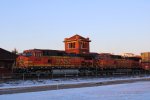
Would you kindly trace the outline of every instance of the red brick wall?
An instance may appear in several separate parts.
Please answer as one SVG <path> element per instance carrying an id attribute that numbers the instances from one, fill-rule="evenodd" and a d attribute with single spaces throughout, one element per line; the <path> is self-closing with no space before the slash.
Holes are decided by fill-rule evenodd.
<path id="1" fill-rule="evenodd" d="M 74 53 L 78 54 L 89 53 L 90 51 L 89 42 L 92 42 L 88 39 L 90 38 L 85 38 L 78 35 L 76 35 L 70 38 L 65 38 L 64 42 L 65 44 L 65 51 L 68 53 Z M 75 48 L 68 48 L 68 44 L 73 42 L 74 42 L 75 42 Z M 82 43 L 86 43 L 85 48 L 83 48 L 81 47 Z"/>

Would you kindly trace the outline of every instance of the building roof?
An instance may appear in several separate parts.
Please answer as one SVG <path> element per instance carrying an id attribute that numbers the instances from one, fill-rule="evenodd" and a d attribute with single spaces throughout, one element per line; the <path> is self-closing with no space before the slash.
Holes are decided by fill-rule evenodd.
<path id="1" fill-rule="evenodd" d="M 74 41 L 79 40 L 85 40 L 89 42 L 92 42 L 88 39 L 90 38 L 85 38 L 77 34 L 69 38 L 65 38 L 65 41 L 63 42 L 67 41 L 71 41 L 76 40 Z"/>
<path id="2" fill-rule="evenodd" d="M 0 49 L 0 60 L 15 60 L 17 56 L 17 55 L 13 53 L 8 51 L 1 48 Z"/>

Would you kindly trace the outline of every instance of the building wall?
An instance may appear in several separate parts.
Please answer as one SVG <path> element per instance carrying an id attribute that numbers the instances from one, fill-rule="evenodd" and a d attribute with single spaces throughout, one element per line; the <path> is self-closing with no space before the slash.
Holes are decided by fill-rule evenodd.
<path id="1" fill-rule="evenodd" d="M 0 49 L 0 73 L 3 74 L 1 73 L 6 73 L 11 72 L 13 66 L 15 62 L 17 55 L 8 51 L 1 48 Z"/>
<path id="2" fill-rule="evenodd" d="M 143 62 L 150 62 L 150 52 L 143 52 L 145 53 L 141 53 L 142 61 Z"/>
<path id="3" fill-rule="evenodd" d="M 79 35 L 75 35 L 69 38 L 65 38 L 64 42 L 65 44 L 65 51 L 68 53 L 74 53 L 78 54 L 89 53 L 90 51 L 90 47 L 89 42 L 92 42 L 88 39 L 90 38 L 85 38 Z"/>

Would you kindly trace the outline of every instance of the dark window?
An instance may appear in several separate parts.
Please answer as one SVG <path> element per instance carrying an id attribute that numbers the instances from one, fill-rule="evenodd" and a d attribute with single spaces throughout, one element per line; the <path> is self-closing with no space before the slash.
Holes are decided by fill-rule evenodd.
<path id="1" fill-rule="evenodd" d="M 81 44 L 81 48 L 87 48 L 87 43 L 86 42 L 82 42 Z"/>
<path id="2" fill-rule="evenodd" d="M 75 42 L 71 43 L 68 43 L 68 48 L 75 48 Z"/>
<path id="3" fill-rule="evenodd" d="M 48 59 L 48 62 L 49 64 L 52 63 L 51 59 Z"/>

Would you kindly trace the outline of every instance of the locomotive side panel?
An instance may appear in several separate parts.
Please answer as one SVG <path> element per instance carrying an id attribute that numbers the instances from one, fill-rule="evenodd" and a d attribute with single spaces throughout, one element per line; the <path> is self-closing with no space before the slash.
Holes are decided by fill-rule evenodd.
<path id="1" fill-rule="evenodd" d="M 99 68 L 102 69 L 111 69 L 116 68 L 115 60 L 107 59 L 100 59 L 98 63 L 99 63 Z"/>
<path id="2" fill-rule="evenodd" d="M 61 68 L 77 68 L 81 67 L 81 63 L 83 60 L 83 58 L 77 57 L 69 57 L 61 56 L 63 57 L 59 56 L 61 57 L 56 56 L 52 56 L 48 57 L 50 56 L 44 57 L 35 57 L 33 56 L 29 57 L 19 56 L 17 59 L 16 63 L 16 67 L 21 68 L 25 68 L 40 67 L 44 67 L 42 68 L 46 67 Z"/>

